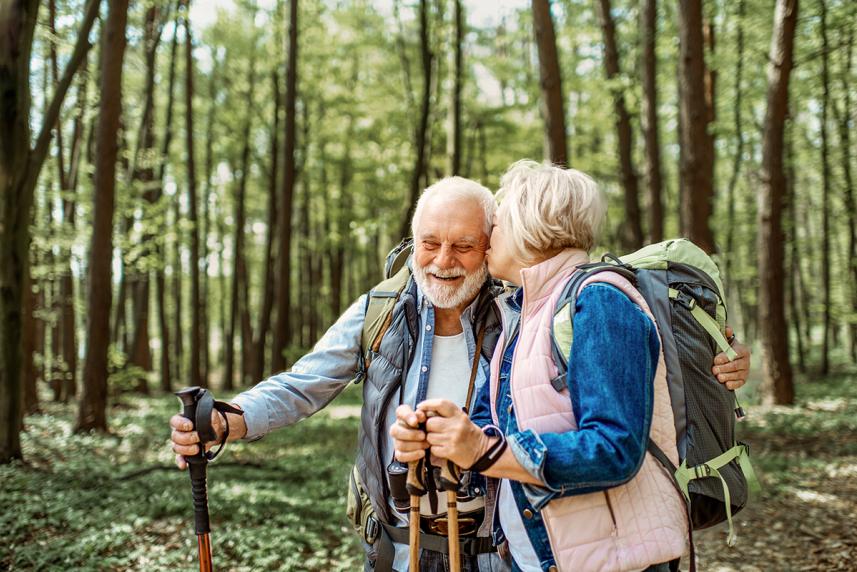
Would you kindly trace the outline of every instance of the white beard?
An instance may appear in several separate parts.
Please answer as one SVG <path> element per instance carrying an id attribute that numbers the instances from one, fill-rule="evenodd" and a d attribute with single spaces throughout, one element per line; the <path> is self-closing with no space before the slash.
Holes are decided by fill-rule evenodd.
<path id="1" fill-rule="evenodd" d="M 422 292 L 435 307 L 448 309 L 458 307 L 475 298 L 488 276 L 487 264 L 480 265 L 480 269 L 468 275 L 464 269 L 459 267 L 446 270 L 442 270 L 432 263 L 425 267 L 414 264 L 414 278 Z M 428 276 L 430 274 L 443 278 L 465 276 L 464 282 L 460 285 L 446 284 L 439 283 Z"/>

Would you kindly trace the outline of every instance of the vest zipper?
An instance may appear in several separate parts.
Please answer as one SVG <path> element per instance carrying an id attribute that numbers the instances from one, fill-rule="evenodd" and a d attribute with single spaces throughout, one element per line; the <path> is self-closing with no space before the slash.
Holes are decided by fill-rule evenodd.
<path id="1" fill-rule="evenodd" d="M 609 510 L 613 528 L 612 535 L 616 536 L 618 532 L 617 522 L 611 500 L 607 489 L 603 491 L 606 501 L 608 510 Z"/>

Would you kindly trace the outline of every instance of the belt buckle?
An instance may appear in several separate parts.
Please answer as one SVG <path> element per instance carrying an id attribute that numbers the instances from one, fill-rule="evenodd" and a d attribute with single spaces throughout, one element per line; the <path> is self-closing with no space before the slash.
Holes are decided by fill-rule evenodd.
<path id="1" fill-rule="evenodd" d="M 433 519 L 428 522 L 428 527 L 432 533 L 442 536 L 448 536 L 449 532 L 449 524 L 448 517 L 444 516 Z M 463 517 L 458 519 L 459 532 L 459 536 L 465 536 L 474 535 L 477 530 L 477 526 L 476 519 L 468 517 Z"/>

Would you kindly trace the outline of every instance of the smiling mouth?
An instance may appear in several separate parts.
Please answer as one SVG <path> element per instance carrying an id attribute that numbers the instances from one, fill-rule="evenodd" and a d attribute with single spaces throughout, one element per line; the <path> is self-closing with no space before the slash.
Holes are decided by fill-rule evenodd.
<path id="1" fill-rule="evenodd" d="M 459 279 L 463 277 L 461 276 L 442 277 L 435 274 L 431 274 L 432 278 L 433 278 L 440 281 L 447 282 L 452 282 Z"/>

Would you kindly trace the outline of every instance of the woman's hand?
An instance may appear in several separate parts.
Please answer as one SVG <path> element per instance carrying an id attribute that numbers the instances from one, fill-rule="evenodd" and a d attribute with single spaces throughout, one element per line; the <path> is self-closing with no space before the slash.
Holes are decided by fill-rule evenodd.
<path id="1" fill-rule="evenodd" d="M 418 428 L 426 419 L 425 412 L 419 410 L 415 411 L 408 405 L 402 404 L 396 410 L 397 421 L 391 427 L 389 432 L 394 441 L 395 456 L 398 461 L 406 463 L 423 459 L 425 449 L 429 448 L 429 444 L 426 440 L 426 433 Z"/>
<path id="2" fill-rule="evenodd" d="M 437 457 L 450 460 L 463 469 L 468 469 L 487 451 L 490 439 L 469 418 L 467 414 L 459 407 L 450 401 L 442 399 L 432 399 L 424 401 L 418 405 L 417 412 L 422 412 L 426 417 L 427 441 L 431 448 L 431 453 Z"/>

